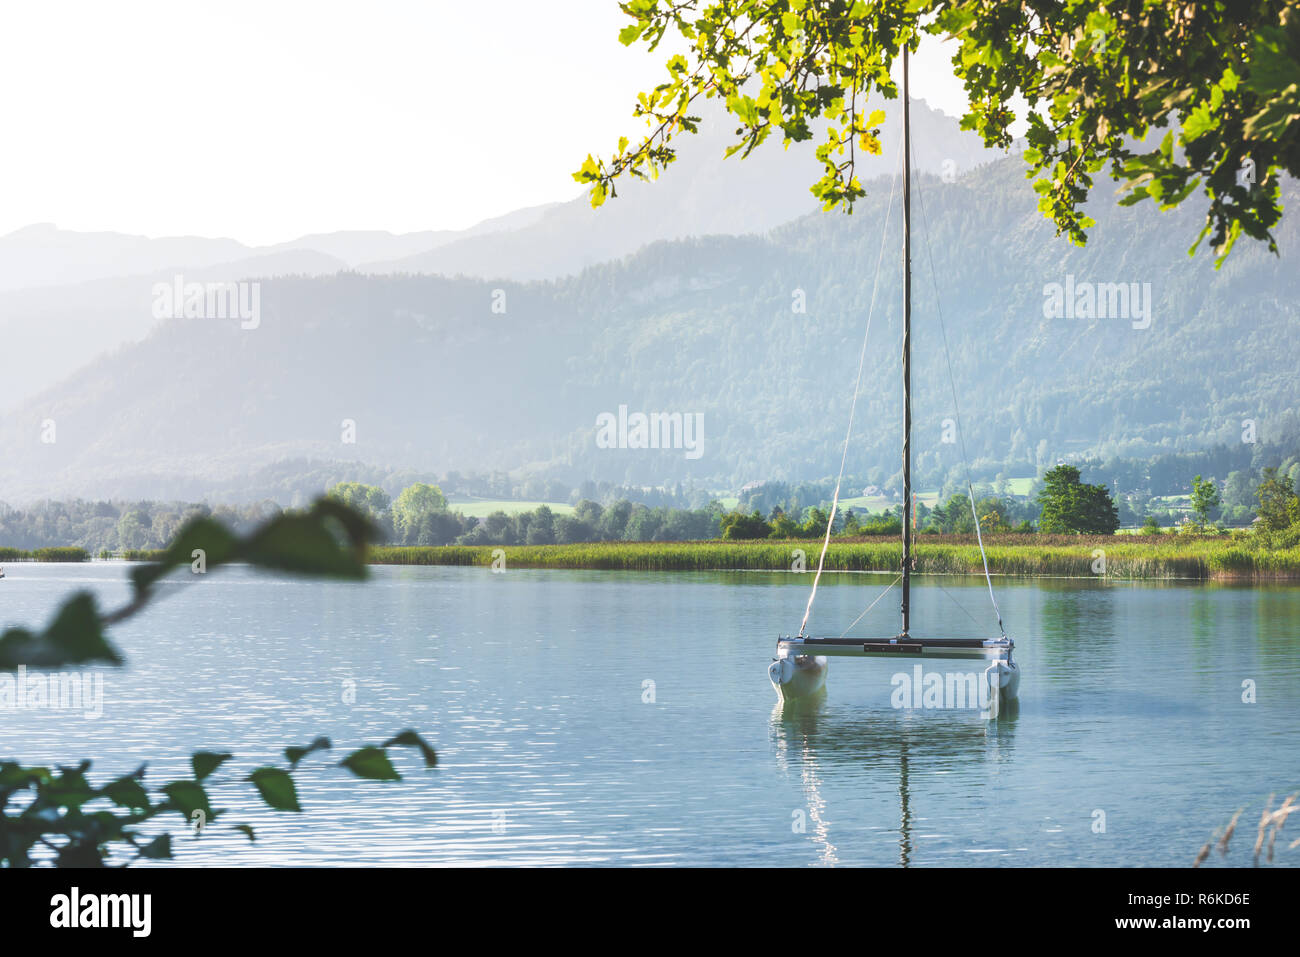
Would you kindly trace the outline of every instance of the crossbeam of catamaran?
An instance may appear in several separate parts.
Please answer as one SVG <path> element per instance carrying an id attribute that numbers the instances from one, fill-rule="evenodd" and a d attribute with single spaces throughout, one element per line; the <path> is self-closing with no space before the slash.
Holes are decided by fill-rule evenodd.
<path id="1" fill-rule="evenodd" d="M 769 667 L 769 679 L 783 699 L 806 697 L 824 691 L 830 657 L 902 657 L 980 659 L 990 661 L 984 675 L 995 702 L 1017 698 L 1020 672 L 1012 657 L 1014 642 L 1007 636 L 993 590 L 971 481 L 967 485 L 990 599 L 997 618 L 999 636 L 987 638 L 918 637 L 911 634 L 910 609 L 910 579 L 914 564 L 912 514 L 914 508 L 911 479 L 911 160 L 908 52 L 905 45 L 902 56 L 903 119 L 902 158 L 904 303 L 902 357 L 903 403 L 903 480 L 902 563 L 897 583 L 901 585 L 901 630 L 893 637 L 874 639 L 851 638 L 846 635 L 852 624 L 840 637 L 816 637 L 806 634 L 833 528 L 861 384 L 882 259 L 878 260 L 842 457 L 827 528 L 807 606 L 797 636 L 778 638 L 776 656 Z M 881 254 L 883 258 L 885 230 L 893 205 L 893 187 L 882 231 Z M 884 595 L 884 591 L 853 624 L 866 615 Z M 949 377 L 952 382 L 951 362 L 949 357 Z M 943 342 L 947 353 L 946 329 Z M 997 715 L 997 703 L 990 712 Z M 952 395 L 956 404 L 955 382 Z"/>

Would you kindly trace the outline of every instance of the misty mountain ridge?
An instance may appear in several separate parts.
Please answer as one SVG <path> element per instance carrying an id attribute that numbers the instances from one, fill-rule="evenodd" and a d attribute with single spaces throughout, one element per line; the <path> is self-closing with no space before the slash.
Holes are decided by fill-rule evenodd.
<path id="1" fill-rule="evenodd" d="M 818 213 L 759 236 L 716 236 L 659 242 L 570 278 L 543 282 L 346 273 L 265 280 L 259 328 L 211 320 L 169 320 L 0 420 L 0 488 L 11 503 L 48 495 L 194 497 L 197 482 L 223 483 L 285 459 L 347 460 L 425 472 L 525 469 L 575 486 L 588 478 L 638 486 L 689 482 L 721 490 L 764 479 L 801 480 L 832 474 L 839 461 L 862 334 L 875 283 L 879 285 L 848 471 L 884 486 L 896 478 L 900 453 L 901 207 L 888 181 L 875 181 L 853 216 Z M 1292 265 L 1300 224 L 1285 218 L 1277 232 L 1284 259 L 1244 240 L 1217 272 L 1209 255 L 1186 256 L 1202 215 L 1194 205 L 1162 215 L 1149 205 L 1120 209 L 1104 191 L 1088 208 L 1098 223 L 1084 249 L 1053 236 L 1017 158 L 1008 158 L 949 181 L 919 176 L 914 201 L 914 452 L 918 476 L 941 479 L 962 467 L 958 445 L 947 439 L 958 393 L 962 435 L 977 473 L 1031 474 L 1069 455 L 1145 455 L 1242 441 L 1243 420 L 1255 422 L 1261 442 L 1300 435 L 1295 393 L 1300 277 Z M 597 424 L 621 408 L 702 416 L 701 452 L 598 445 Z M 1094 309 L 1089 319 L 1051 315 L 1051 286 L 1150 283 L 1150 323 Z M 56 424 L 57 441 L 41 442 L 45 423 Z M 1283 199 L 1296 202 L 1296 183 L 1286 181 Z M 951 346 L 952 384 L 942 342 Z"/>
<path id="2" fill-rule="evenodd" d="M 618 196 L 594 211 L 585 195 L 549 209 L 531 225 L 503 234 L 464 238 L 406 258 L 362 264 L 361 272 L 430 274 L 523 281 L 575 275 L 590 266 L 619 259 L 654 241 L 713 235 L 761 234 L 820 208 L 809 187 L 823 174 L 812 140 L 793 144 L 786 150 L 773 141 L 746 157 L 724 158 L 726 149 L 734 143 L 733 123 L 718 103 L 706 103 L 699 133 L 676 139 L 677 159 L 659 179 L 648 183 L 630 178 L 618 184 Z M 962 131 L 957 120 L 914 98 L 911 113 L 914 139 L 926 145 L 913 156 L 918 170 L 952 178 L 1003 155 L 986 148 L 975 134 Z M 882 101 L 887 116 L 881 126 L 881 141 L 890 145 L 879 156 L 859 155 L 858 176 L 864 182 L 888 173 L 899 165 L 893 146 L 901 140 L 901 110 L 897 101 Z"/>
<path id="3" fill-rule="evenodd" d="M 368 260 L 408 256 L 459 240 L 528 226 L 557 204 L 541 204 L 488 219 L 462 230 L 431 230 L 400 234 L 379 230 L 350 230 L 308 235 L 277 244 L 251 246 L 232 239 L 187 236 L 154 238 L 115 232 L 66 230 L 49 223 L 31 225 L 0 237 L 0 292 L 65 285 L 110 278 L 149 275 L 162 271 L 224 267 L 226 273 L 242 278 L 279 275 L 289 253 L 325 255 L 336 270 L 357 267 Z"/>
<path id="4" fill-rule="evenodd" d="M 617 259 L 657 240 L 701 234 L 762 232 L 816 208 L 808 188 L 818 172 L 807 145 L 760 151 L 745 160 L 723 158 L 727 137 L 715 130 L 685 141 L 681 158 L 656 185 L 631 184 L 601 210 L 592 210 L 584 195 L 565 203 L 529 207 L 486 220 L 466 230 L 394 234 L 378 231 L 350 231 L 306 236 L 273 246 L 249 247 L 231 240 L 187 237 L 155 239 L 112 233 L 78 233 L 47 225 L 27 228 L 0 238 L 0 343 L 0 409 L 12 408 L 103 353 L 143 337 L 154 326 L 148 298 L 153 284 L 180 275 L 192 282 L 255 280 L 284 276 L 328 276 L 344 270 L 478 276 L 483 278 L 550 279 L 578 272 L 589 264 Z M 922 166 L 954 176 L 991 156 L 971 134 L 961 133 L 955 120 L 916 102 L 913 128 L 930 132 L 931 158 Z M 863 170 L 876 169 L 884 159 L 872 159 Z"/>

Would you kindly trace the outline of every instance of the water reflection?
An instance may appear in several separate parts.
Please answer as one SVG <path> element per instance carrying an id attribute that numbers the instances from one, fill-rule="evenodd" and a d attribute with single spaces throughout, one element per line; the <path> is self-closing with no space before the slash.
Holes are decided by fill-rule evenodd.
<path id="1" fill-rule="evenodd" d="M 899 860 L 900 866 L 905 867 L 909 865 L 911 857 L 911 815 L 908 785 L 908 758 L 907 739 L 903 738 L 900 745 L 900 770 L 899 781 L 900 813 L 900 834 L 899 841 L 900 853 Z"/>
<path id="2" fill-rule="evenodd" d="M 975 710 L 864 710 L 856 706 L 832 705 L 824 691 L 811 700 L 780 702 L 772 709 L 770 727 L 777 768 L 785 778 L 798 774 L 808 808 L 809 836 L 820 848 L 819 863 L 839 864 L 838 850 L 831 838 L 832 812 L 824 792 L 828 780 L 842 776 L 864 775 L 868 781 L 897 780 L 898 810 L 898 864 L 908 868 L 915 854 L 910 778 L 914 765 L 929 772 L 944 772 L 982 762 L 1002 763 L 1011 757 L 1020 703 L 1005 703 L 998 719 L 983 719 Z"/>
<path id="3" fill-rule="evenodd" d="M 827 698 L 772 712 L 772 692 L 764 675 L 777 623 L 797 625 L 807 599 L 807 577 L 795 574 L 583 573 L 525 569 L 383 567 L 365 586 L 318 583 L 236 569 L 184 587 L 117 634 L 131 662 L 105 675 L 104 714 L 95 720 L 56 711 L 8 710 L 0 721 L 0 754 L 66 765 L 93 755 L 95 775 L 127 773 L 149 760 L 151 781 L 188 775 L 190 751 L 220 747 L 238 755 L 227 776 L 233 811 L 257 829 L 259 842 L 213 832 L 181 850 L 181 864 L 373 865 L 524 864 L 759 866 L 1187 866 L 1210 832 L 1242 805 L 1258 806 L 1300 760 L 1300 587 L 999 581 L 997 595 L 1023 669 L 1021 712 L 983 721 L 977 711 L 895 710 L 890 706 L 891 662 L 841 660 L 833 666 Z M 440 749 L 440 768 L 382 787 L 366 787 L 323 761 L 304 772 L 299 789 L 304 816 L 258 811 L 255 796 L 233 780 L 317 733 L 358 746 L 416 726 Z M 18 624 L 45 621 L 70 587 L 87 587 L 109 608 L 130 598 L 126 567 L 26 566 L 4 583 L 2 616 Z M 865 576 L 843 576 L 857 585 L 826 590 L 824 620 L 848 623 L 883 586 Z M 957 636 L 979 634 L 943 594 L 920 580 L 915 595 L 929 622 Z M 984 581 L 942 584 L 972 611 L 988 599 Z M 1094 833 L 1092 812 L 1102 807 L 1113 824 L 1110 835 Z M 341 701 L 340 684 L 357 681 L 356 705 Z M 657 680 L 658 703 L 642 699 L 645 678 Z M 810 825 L 791 834 L 792 808 Z M 1243 700 L 1245 681 L 1259 689 L 1253 704 Z M 505 811 L 505 831 L 493 830 L 496 810 Z"/>
<path id="4" fill-rule="evenodd" d="M 819 862 L 825 865 L 839 864 L 837 849 L 829 837 L 829 823 L 825 814 L 826 803 L 821 791 L 822 780 L 818 758 L 805 735 L 788 736 L 778 733 L 776 737 L 776 764 L 782 775 L 788 778 L 796 765 L 804 795 L 812 840 L 820 847 Z M 814 716 L 824 711 L 827 698 L 826 689 L 824 685 L 815 695 L 809 698 L 786 701 L 779 699 L 773 711 L 773 725 L 779 729 L 785 717 Z"/>
<path id="5" fill-rule="evenodd" d="M 1046 581 L 1043 587 L 1039 627 L 1035 638 L 1055 666 L 1056 675 L 1070 675 L 1087 666 L 1101 654 L 1110 653 L 1117 643 L 1116 624 L 1116 609 L 1124 597 L 1125 586 L 1081 581 Z"/>

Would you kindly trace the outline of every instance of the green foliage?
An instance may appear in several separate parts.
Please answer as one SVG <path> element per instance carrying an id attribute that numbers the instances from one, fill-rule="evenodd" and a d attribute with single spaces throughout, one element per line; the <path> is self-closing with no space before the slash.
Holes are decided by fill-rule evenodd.
<path id="1" fill-rule="evenodd" d="M 883 512 L 860 523 L 859 530 L 862 535 L 885 536 L 900 536 L 902 529 L 901 515 L 889 512 Z"/>
<path id="2" fill-rule="evenodd" d="M 829 513 L 817 507 L 811 507 L 805 511 L 804 521 L 800 527 L 801 534 L 805 537 L 821 537 L 825 536 L 829 522 Z"/>
<path id="3" fill-rule="evenodd" d="M 73 546 L 47 546 L 28 551 L 23 549 L 8 547 L 0 548 L 0 561 L 6 561 L 27 560 L 41 562 L 83 562 L 89 560 L 90 556 L 85 549 Z"/>
<path id="4" fill-rule="evenodd" d="M 160 550 L 169 544 L 185 525 L 199 517 L 211 517 L 238 534 L 245 534 L 283 511 L 275 502 L 265 501 L 239 506 L 222 505 L 214 507 L 196 503 L 135 502 L 131 503 L 81 500 L 61 501 L 46 500 L 25 509 L 10 509 L 0 504 L 0 541 L 30 550 L 0 548 L 0 559 L 29 559 L 61 561 L 79 561 L 92 552 L 102 558 Z M 133 533 L 123 537 L 121 517 L 133 512 L 140 521 L 131 523 Z M 82 552 L 72 552 L 68 546 L 77 546 Z"/>
<path id="5" fill-rule="evenodd" d="M 330 749 L 332 745 L 328 738 L 319 737 L 306 747 L 287 747 L 284 751 L 285 757 L 290 763 L 291 767 L 295 767 L 305 757 L 317 751 Z"/>
<path id="6" fill-rule="evenodd" d="M 287 512 L 268 522 L 245 538 L 238 538 L 216 521 L 206 518 L 196 519 L 184 528 L 170 547 L 152 563 L 133 568 L 131 577 L 136 587 L 136 601 L 147 600 L 152 584 L 176 568 L 202 561 L 204 570 L 239 561 L 266 568 L 306 575 L 360 580 L 366 577 L 366 547 L 378 538 L 378 530 L 367 518 L 334 499 L 322 498 L 303 513 Z"/>
<path id="7" fill-rule="evenodd" d="M 89 553 L 83 548 L 72 546 L 53 546 L 34 549 L 31 555 L 33 559 L 40 562 L 84 562 L 89 560 Z"/>
<path id="8" fill-rule="evenodd" d="M 1212 479 L 1203 479 L 1201 475 L 1195 475 L 1192 484 L 1192 507 L 1195 518 L 1195 524 L 1198 530 L 1204 530 L 1211 518 L 1211 513 L 1219 507 L 1221 500 L 1220 493 L 1216 484 Z"/>
<path id="9" fill-rule="evenodd" d="M 678 35 L 664 81 L 639 96 L 634 115 L 645 119 L 650 132 L 634 144 L 623 136 L 609 161 L 588 155 L 573 179 L 590 185 L 593 207 L 615 194 L 618 177 L 652 178 L 676 159 L 675 136 L 699 131 L 699 101 L 716 98 L 736 118 L 736 140 L 726 153 L 746 156 L 775 133 L 785 144 L 814 138 L 814 123 L 824 121 L 825 132 L 816 152 L 824 170 L 811 189 L 826 209 L 851 205 L 865 193 L 855 174 L 857 152 L 879 154 L 882 111 L 866 111 L 866 100 L 876 92 L 891 101 L 900 95 L 890 69 L 905 47 L 914 51 L 923 32 L 955 40 L 952 67 L 971 99 L 961 126 L 979 134 L 988 146 L 1011 147 L 1013 124 L 1027 118 L 1025 158 L 1042 213 L 1079 245 L 1094 222 L 1081 208 L 1103 170 L 1126 191 L 1125 204 L 1150 199 L 1162 209 L 1174 208 L 1200 187 L 1207 202 L 1205 226 L 1192 251 L 1208 233 L 1222 263 L 1241 232 L 1277 248 L 1270 231 L 1281 216 L 1278 186 L 1282 171 L 1300 175 L 1300 10 L 1292 0 L 1229 4 L 1144 3 L 1117 8 L 1100 0 L 1067 0 L 1049 7 L 996 0 L 832 0 L 823 4 L 798 0 L 637 0 L 620 5 L 633 22 L 619 33 L 619 41 L 657 47 L 670 32 Z M 1148 133 L 1177 123 L 1155 149 L 1142 149 Z M 1248 183 L 1238 173 L 1249 164 L 1254 172 Z"/>
<path id="10" fill-rule="evenodd" d="M 1110 534 L 1119 528 L 1118 512 L 1105 486 L 1081 484 L 1079 469 L 1069 465 L 1060 465 L 1048 471 L 1044 476 L 1044 487 L 1037 497 L 1042 510 L 1039 528 L 1045 533 L 1077 533 Z"/>
<path id="11" fill-rule="evenodd" d="M 32 668 L 52 668 L 67 664 L 80 664 L 97 662 L 115 665 L 122 662 L 121 656 L 104 635 L 104 619 L 99 615 L 94 597 L 90 592 L 80 591 L 64 602 L 52 620 L 42 631 L 36 632 L 20 627 L 13 627 L 0 634 L 0 670 L 13 670 L 22 665 Z"/>
<path id="12" fill-rule="evenodd" d="M 79 867 L 128 864 L 139 859 L 170 859 L 173 855 L 172 834 L 166 833 L 146 840 L 141 826 L 154 819 L 173 814 L 180 816 L 182 827 L 194 827 L 196 839 L 227 813 L 212 806 L 206 781 L 233 755 L 196 752 L 191 759 L 195 779 L 169 781 L 151 792 L 144 785 L 146 766 L 96 787 L 85 776 L 92 764 L 88 759 L 75 767 L 27 767 L 13 761 L 0 763 L 0 866 L 25 867 L 43 863 Z M 308 747 L 285 749 L 298 755 L 289 768 L 258 766 L 242 780 L 251 783 L 270 810 L 302 812 L 293 775 L 302 756 L 329 748 L 329 740 L 321 738 Z M 397 744 L 419 749 L 426 768 L 436 765 L 435 750 L 414 731 L 407 730 L 381 745 L 363 747 L 347 755 L 338 764 L 359 777 L 381 780 L 400 780 L 386 751 Z M 255 831 L 245 823 L 231 826 L 253 841 Z"/>
<path id="13" fill-rule="evenodd" d="M 418 544 L 411 539 L 418 537 L 421 526 L 436 521 L 447 512 L 448 506 L 446 497 L 438 486 L 425 483 L 414 483 L 403 490 L 392 504 L 391 511 L 394 530 L 399 540 L 413 544 Z"/>
<path id="14" fill-rule="evenodd" d="M 1001 503 L 995 499 L 982 499 L 976 502 L 976 508 L 980 516 L 979 521 L 980 530 L 985 534 L 996 534 L 1009 531 L 1010 527 L 1005 516 Z"/>
<path id="15" fill-rule="evenodd" d="M 800 527 L 798 523 L 779 508 L 774 510 L 770 525 L 771 529 L 769 537 L 773 539 L 790 539 L 797 538 L 800 533 Z"/>
<path id="16" fill-rule="evenodd" d="M 657 541 L 710 539 L 718 536 L 722 508 L 686 509 L 651 507 L 621 499 L 603 507 L 594 501 L 584 500 L 578 503 L 572 515 L 557 515 L 544 505 L 533 511 L 509 515 L 504 512 L 494 512 L 453 541 L 461 545 L 511 545 L 633 540 Z M 432 544 L 446 544 L 454 539 L 445 538 Z"/>
<path id="17" fill-rule="evenodd" d="M 375 520 L 381 519 L 387 513 L 391 503 L 390 496 L 382 488 L 353 481 L 338 483 L 327 492 L 328 497 L 347 505 L 354 510 Z"/>
<path id="18" fill-rule="evenodd" d="M 195 780 L 202 781 L 234 755 L 224 752 L 220 753 L 201 751 L 194 753 L 191 757 L 191 764 Z"/>
<path id="19" fill-rule="evenodd" d="M 349 755 L 340 762 L 342 766 L 346 767 L 359 777 L 381 780 L 400 780 L 401 777 L 393 766 L 387 754 L 387 749 L 396 746 L 402 746 L 414 748 L 419 751 L 425 767 L 430 768 L 436 766 L 437 758 L 434 749 L 413 730 L 408 730 L 398 734 L 386 741 L 381 745 L 362 748 Z"/>
<path id="20" fill-rule="evenodd" d="M 296 788 L 290 774 L 282 769 L 270 766 L 257 768 L 245 779 L 254 784 L 258 792 L 267 805 L 277 810 L 298 812 L 302 810 L 298 800 Z"/>
<path id="21" fill-rule="evenodd" d="M 935 529 L 948 534 L 974 534 L 975 528 L 969 499 L 965 493 L 953 493 L 944 504 L 938 504 L 928 513 L 923 528 Z"/>
<path id="22" fill-rule="evenodd" d="M 746 540 L 761 539 L 771 537 L 773 529 L 756 509 L 749 515 L 738 512 L 730 512 L 722 516 L 720 523 L 721 536 L 723 540 Z"/>
<path id="23" fill-rule="evenodd" d="M 177 814 L 199 834 L 226 813 L 211 805 L 208 784 L 234 756 L 228 752 L 200 751 L 191 754 L 192 778 L 166 782 L 152 791 L 144 785 L 145 767 L 96 787 L 87 779 L 90 759 L 74 767 L 45 768 L 8 760 L 0 764 L 0 865 L 23 867 L 41 863 L 84 867 L 172 857 L 173 841 L 170 832 L 146 838 L 141 826 L 162 815 Z M 49 668 L 91 662 L 119 665 L 123 659 L 106 637 L 106 626 L 135 615 L 155 597 L 156 582 L 181 565 L 206 571 L 233 561 L 307 575 L 354 579 L 367 577 L 367 548 L 377 534 L 369 519 L 336 500 L 322 499 L 305 512 L 280 514 L 243 538 L 211 519 L 198 517 L 189 523 L 156 562 L 132 569 L 133 597 L 128 604 L 111 613 L 101 614 L 91 593 L 80 592 L 67 599 L 43 631 L 11 628 L 0 635 L 0 669 Z M 246 776 L 268 808 L 296 813 L 302 810 L 293 776 L 303 758 L 332 746 L 323 736 L 305 747 L 285 748 L 289 767 L 260 766 Z M 361 777 L 395 780 L 399 777 L 386 752 L 395 745 L 418 749 L 426 768 L 436 765 L 435 750 L 414 730 L 406 730 L 377 746 L 366 746 L 345 756 L 338 764 Z M 254 841 L 254 830 L 245 823 L 233 827 Z"/>
<path id="24" fill-rule="evenodd" d="M 384 752 L 378 748 L 371 747 L 358 750 L 343 761 L 344 765 L 356 775 L 360 777 L 378 780 L 397 780 L 399 776 Z"/>
<path id="25" fill-rule="evenodd" d="M 1269 532 L 1280 532 L 1295 524 L 1300 524 L 1300 502 L 1289 479 L 1281 474 L 1277 468 L 1264 468 L 1262 480 L 1256 492 L 1259 505 L 1258 514 L 1262 527 Z"/>
<path id="26" fill-rule="evenodd" d="M 1224 506 L 1232 508 L 1243 507 L 1252 509 L 1256 502 L 1255 493 L 1255 484 L 1249 471 L 1236 469 L 1228 472 L 1222 492 L 1222 501 Z"/>

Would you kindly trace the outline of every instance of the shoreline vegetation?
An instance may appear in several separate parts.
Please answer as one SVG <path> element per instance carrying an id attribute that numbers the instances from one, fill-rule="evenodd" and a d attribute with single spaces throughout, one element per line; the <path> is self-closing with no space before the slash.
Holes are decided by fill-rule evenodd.
<path id="1" fill-rule="evenodd" d="M 1300 581 L 1300 546 L 1271 550 L 1240 536 L 1147 535 L 1120 532 L 1116 535 L 1034 535 L 1005 534 L 984 536 L 990 574 L 1009 577 L 1064 577 L 1073 578 Z M 815 572 L 822 540 L 798 538 L 783 540 L 726 540 L 639 542 L 624 541 L 535 545 L 370 546 L 367 561 L 373 565 L 437 565 L 489 567 L 502 560 L 506 567 L 552 569 L 654 571 L 750 570 Z M 983 565 L 974 535 L 920 535 L 915 549 L 917 574 L 983 575 Z M 890 572 L 899 570 L 901 544 L 881 537 L 832 538 L 824 566 L 827 572 Z M 0 562 L 88 562 L 92 556 L 85 548 L 48 547 L 31 550 L 0 548 Z M 97 559 L 145 562 L 160 560 L 163 550 L 101 551 Z"/>
<path id="2" fill-rule="evenodd" d="M 85 548 L 56 546 L 58 547 L 43 547 L 29 550 L 7 547 L 0 547 L 0 563 L 9 562 L 49 562 L 53 563 L 64 562 L 84 562 L 90 559 L 90 553 Z"/>
<path id="3" fill-rule="evenodd" d="M 1250 580 L 1300 580 L 1300 546 L 1276 551 L 1245 547 L 1239 540 L 1166 536 L 1037 536 L 1048 541 L 1026 542 L 1021 535 L 986 537 L 989 572 L 999 576 L 1135 579 Z M 815 572 L 822 541 L 793 539 L 778 541 L 623 542 L 504 546 L 381 546 L 370 549 L 371 564 L 490 566 L 500 558 L 506 567 L 640 571 L 755 570 Z M 983 575 L 979 546 L 966 536 L 923 536 L 915 549 L 917 574 Z M 863 539 L 832 539 L 824 565 L 826 571 L 897 572 L 902 557 L 900 543 Z"/>
<path id="4" fill-rule="evenodd" d="M 832 571 L 898 572 L 904 521 L 909 523 L 918 547 L 916 574 L 979 575 L 985 569 L 975 537 L 983 529 L 990 572 L 999 576 L 1192 580 L 1300 580 L 1300 501 L 1291 472 L 1300 469 L 1296 461 L 1291 471 L 1266 466 L 1255 476 L 1235 472 L 1221 491 L 1215 480 L 1193 476 L 1189 513 L 1168 530 L 1153 510 L 1139 523 L 1121 523 L 1121 510 L 1104 485 L 1083 483 L 1080 469 L 1063 463 L 1046 471 L 1033 498 L 954 493 L 927 506 L 919 502 L 909 516 L 899 504 L 876 513 L 819 502 L 820 489 L 791 488 L 783 483 L 746 486 L 733 508 L 714 498 L 698 509 L 646 504 L 622 498 L 603 504 L 583 497 L 564 514 L 546 504 L 512 514 L 498 508 L 479 518 L 455 511 L 440 487 L 415 481 L 393 497 L 385 488 L 348 481 L 332 486 L 325 497 L 365 517 L 372 527 L 371 564 L 468 565 L 600 570 L 761 570 L 802 572 L 814 569 L 829 528 L 831 545 L 825 568 Z M 251 534 L 267 522 L 296 511 L 270 501 L 237 507 L 205 504 L 88 502 L 80 500 L 18 510 L 0 508 L 0 538 L 17 547 L 0 548 L 0 561 L 86 561 L 90 556 L 152 562 L 186 536 L 194 522 L 214 521 L 236 534 Z M 1257 502 L 1248 527 L 1225 527 L 1241 518 L 1236 502 L 1249 496 Z"/>

